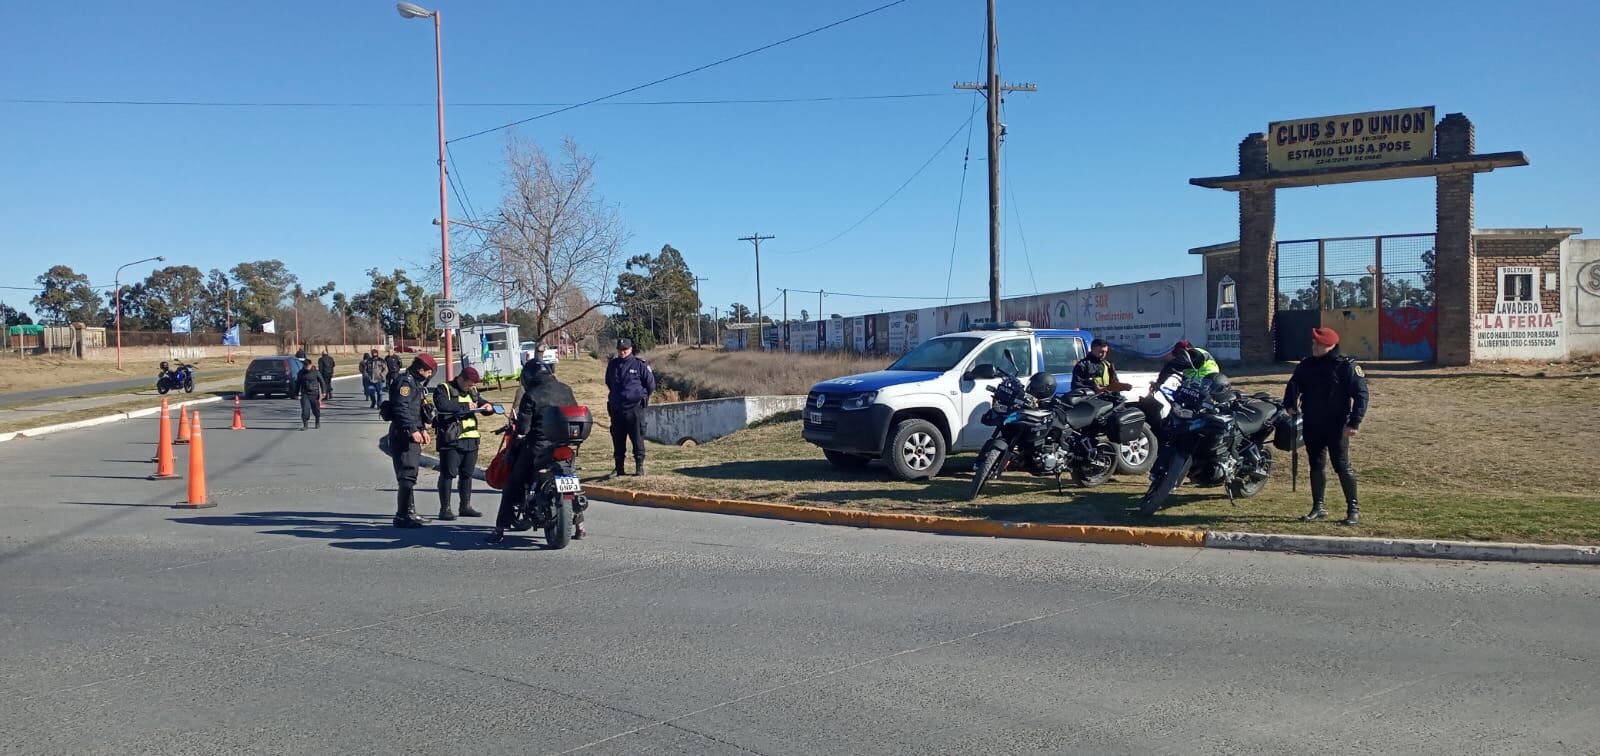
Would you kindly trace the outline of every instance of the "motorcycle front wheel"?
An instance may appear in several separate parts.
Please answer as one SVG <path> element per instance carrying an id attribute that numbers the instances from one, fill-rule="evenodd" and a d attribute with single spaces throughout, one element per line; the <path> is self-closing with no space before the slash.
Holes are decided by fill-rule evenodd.
<path id="1" fill-rule="evenodd" d="M 571 502 L 568 496 L 558 494 L 552 505 L 552 517 L 549 523 L 545 526 L 544 531 L 548 547 L 553 550 L 564 549 L 569 543 L 571 538 L 573 513 Z"/>
<path id="2" fill-rule="evenodd" d="M 975 500 L 988 480 L 999 472 L 998 468 L 1003 452 L 997 448 L 986 447 L 981 453 L 974 470 L 974 475 L 967 494 L 967 501 Z"/>
<path id="3" fill-rule="evenodd" d="M 194 389 L 194 385 L 192 380 L 186 380 L 183 386 L 185 393 L 192 393 Z"/>
<path id="4" fill-rule="evenodd" d="M 1174 452 L 1172 459 L 1169 460 L 1161 478 L 1154 482 L 1141 501 L 1140 514 L 1144 516 L 1150 516 L 1160 509 L 1163 502 L 1187 475 L 1192 464 L 1192 459 L 1187 452 Z"/>

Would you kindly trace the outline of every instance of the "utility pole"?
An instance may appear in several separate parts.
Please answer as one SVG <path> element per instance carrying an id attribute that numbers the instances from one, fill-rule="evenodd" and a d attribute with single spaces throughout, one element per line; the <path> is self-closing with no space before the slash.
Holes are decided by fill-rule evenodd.
<path id="1" fill-rule="evenodd" d="M 720 347 L 722 340 L 720 334 L 720 316 L 718 306 L 713 306 L 713 318 L 714 330 L 716 341 L 716 345 Z"/>
<path id="2" fill-rule="evenodd" d="M 758 341 L 764 348 L 764 339 L 762 335 L 764 330 L 762 308 L 762 289 L 760 275 L 760 260 L 759 253 L 760 243 L 765 240 L 775 239 L 772 235 L 764 236 L 757 232 L 747 237 L 740 237 L 739 240 L 753 242 L 755 249 L 757 295 L 756 302 L 757 306 L 757 325 Z"/>
<path id="3" fill-rule="evenodd" d="M 703 302 L 700 298 L 700 283 L 703 281 L 709 281 L 709 278 L 699 277 L 694 277 L 693 280 L 698 307 L 697 312 L 696 345 L 699 346 L 703 345 L 703 332 L 702 328 L 703 314 Z"/>
<path id="4" fill-rule="evenodd" d="M 1012 85 L 1002 83 L 998 74 L 996 0 L 987 0 L 987 81 L 982 83 L 972 82 L 956 83 L 953 88 L 981 91 L 987 100 L 989 199 L 990 275 L 989 287 L 991 320 L 998 323 L 1001 319 L 1000 225 L 1002 217 L 1000 207 L 1000 151 L 1005 129 L 1000 120 L 1000 107 L 1004 93 L 1013 91 L 1034 92 L 1038 88 L 1032 83 Z"/>
<path id="5" fill-rule="evenodd" d="M 788 289 L 779 287 L 783 294 L 783 324 L 780 333 L 783 349 L 786 352 L 790 350 L 789 337 L 789 320 L 787 300 Z"/>

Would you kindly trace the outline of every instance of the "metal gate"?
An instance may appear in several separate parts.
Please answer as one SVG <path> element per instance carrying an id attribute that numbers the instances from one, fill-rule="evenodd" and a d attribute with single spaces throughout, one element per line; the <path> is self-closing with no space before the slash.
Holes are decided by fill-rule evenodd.
<path id="1" fill-rule="evenodd" d="M 1434 361 L 1436 350 L 1435 285 L 1435 237 L 1432 233 L 1284 241 L 1276 244 L 1278 306 L 1275 324 L 1276 354 L 1279 360 L 1297 360 L 1309 355 L 1311 328 L 1322 326 L 1332 327 L 1341 334 L 1341 351 L 1360 359 Z"/>

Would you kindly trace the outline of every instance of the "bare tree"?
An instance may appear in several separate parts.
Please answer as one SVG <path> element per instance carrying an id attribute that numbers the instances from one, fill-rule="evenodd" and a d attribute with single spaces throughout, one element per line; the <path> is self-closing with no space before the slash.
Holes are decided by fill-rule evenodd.
<path id="1" fill-rule="evenodd" d="M 606 305 L 623 246 L 631 236 L 622 225 L 616 205 L 607 204 L 595 189 L 594 158 L 581 153 L 573 139 L 565 139 L 558 163 L 538 145 L 511 135 L 506 148 L 505 192 L 498 217 L 483 221 L 484 230 L 470 230 L 459 235 L 465 251 L 453 257 L 460 296 L 487 302 L 505 297 L 511 307 L 532 312 L 536 326 L 533 338 L 540 341 L 580 324 Z"/>

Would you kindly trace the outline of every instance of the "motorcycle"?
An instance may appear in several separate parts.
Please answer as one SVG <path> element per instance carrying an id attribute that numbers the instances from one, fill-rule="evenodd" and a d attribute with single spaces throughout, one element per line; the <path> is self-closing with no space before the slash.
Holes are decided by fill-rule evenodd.
<path id="1" fill-rule="evenodd" d="M 521 532 L 542 527 L 549 549 L 563 549 L 570 543 L 575 522 L 581 521 L 581 515 L 589 506 L 576 472 L 575 459 L 577 450 L 590 434 L 593 424 L 591 412 L 586 406 L 570 407 L 547 407 L 542 410 L 541 422 L 551 445 L 548 463 L 535 471 L 513 515 L 510 530 Z M 508 432 L 507 426 L 497 433 Z"/>
<path id="2" fill-rule="evenodd" d="M 156 386 L 158 393 L 164 395 L 176 388 L 180 388 L 186 393 L 192 393 L 195 384 L 193 380 L 194 366 L 180 361 L 177 369 L 171 369 L 168 362 L 162 362 Z"/>
<path id="3" fill-rule="evenodd" d="M 986 483 L 1014 466 L 1036 477 L 1055 477 L 1059 492 L 1062 473 L 1069 473 L 1079 487 L 1095 487 L 1110 479 L 1116 468 L 1119 445 L 1142 438 L 1145 425 L 1144 412 L 1127 406 L 1118 393 L 1057 396 L 1055 376 L 1045 372 L 1032 376 L 1027 387 L 1014 375 L 1005 372 L 1001 385 L 989 389 L 994 395 L 990 408 L 980 421 L 996 427 L 994 433 L 980 451 L 967 499 L 974 500 Z"/>
<path id="4" fill-rule="evenodd" d="M 1175 488 L 1186 480 L 1200 488 L 1224 488 L 1230 502 L 1252 498 L 1265 488 L 1273 468 L 1273 447 L 1290 452 L 1298 447 L 1299 417 L 1287 411 L 1280 402 L 1263 393 L 1247 396 L 1218 385 L 1209 378 L 1204 381 L 1184 380 L 1171 394 L 1165 407 L 1160 452 L 1151 473 L 1151 484 L 1141 501 L 1140 514 L 1147 517 L 1158 511 Z"/>

